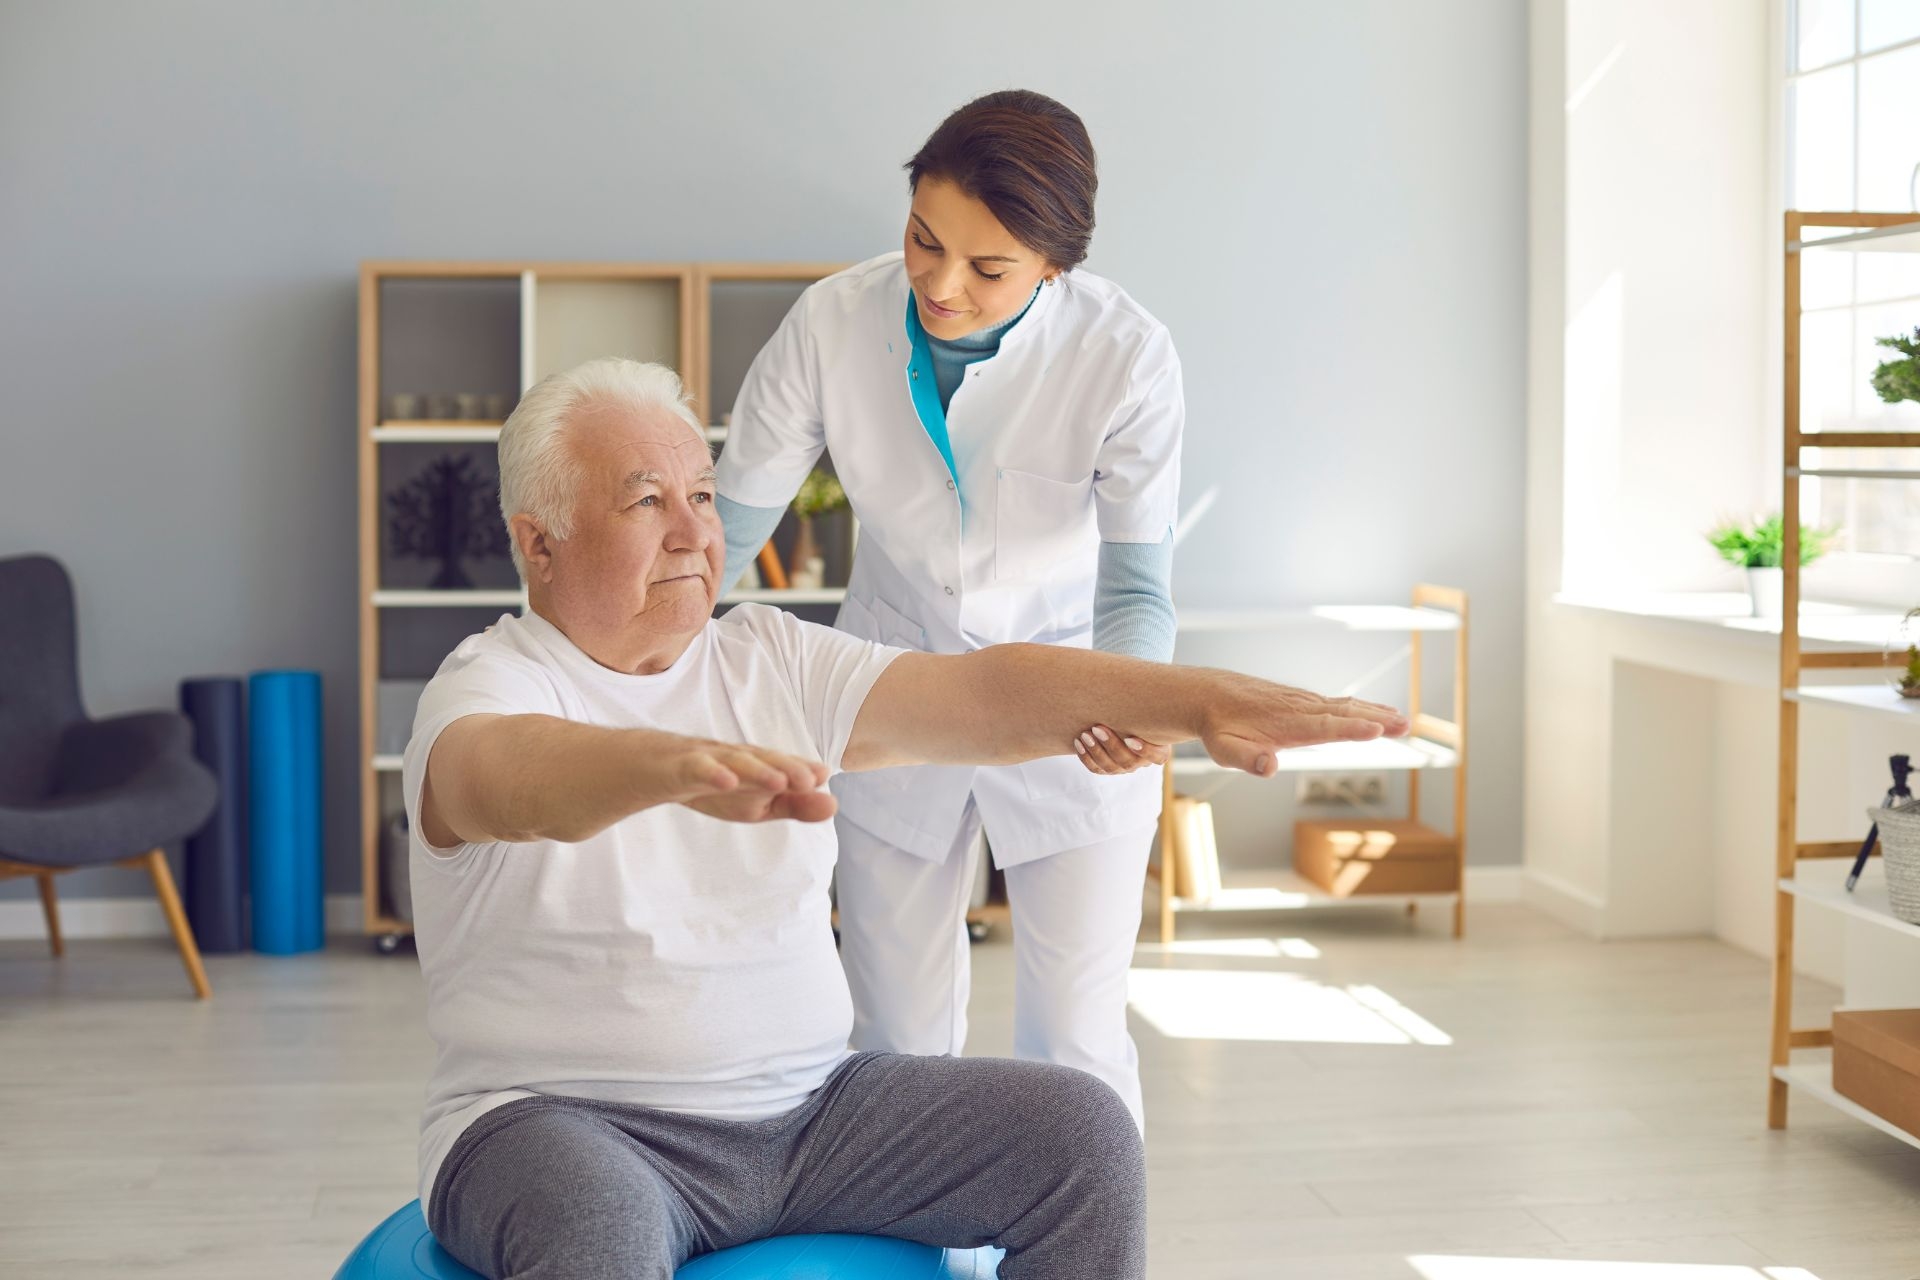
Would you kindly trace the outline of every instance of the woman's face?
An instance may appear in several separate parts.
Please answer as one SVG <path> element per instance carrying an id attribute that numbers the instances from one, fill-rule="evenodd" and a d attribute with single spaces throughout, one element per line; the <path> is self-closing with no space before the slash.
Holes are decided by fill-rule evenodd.
<path id="1" fill-rule="evenodd" d="M 984 204 L 944 178 L 924 176 L 914 191 L 904 242 L 905 266 L 916 297 L 920 321 L 929 334 L 944 339 L 958 338 L 999 324 L 1015 316 L 1026 304 L 1040 280 L 1057 274 L 1052 266 L 1014 238 Z"/>

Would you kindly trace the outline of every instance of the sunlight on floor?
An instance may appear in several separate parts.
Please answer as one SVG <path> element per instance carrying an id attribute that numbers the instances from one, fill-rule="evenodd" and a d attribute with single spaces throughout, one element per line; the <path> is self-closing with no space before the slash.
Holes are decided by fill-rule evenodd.
<path id="1" fill-rule="evenodd" d="M 1368 985 L 1333 987 L 1293 973 L 1135 969 L 1129 972 L 1129 1006 L 1163 1035 L 1178 1039 L 1444 1046 L 1453 1043 L 1448 1035 L 1379 989 Z"/>
<path id="2" fill-rule="evenodd" d="M 1743 1265 L 1685 1264 L 1513 1258 L 1423 1256 L 1410 1256 L 1408 1261 L 1425 1280 L 1820 1280 L 1811 1272 L 1799 1267 L 1754 1267 Z"/>
<path id="3" fill-rule="evenodd" d="M 1311 941 L 1300 938 L 1223 938 L 1206 940 L 1178 941 L 1170 943 L 1139 943 L 1137 949 L 1139 953 L 1151 955 L 1190 955 L 1262 958 L 1317 959 L 1323 954 Z"/>

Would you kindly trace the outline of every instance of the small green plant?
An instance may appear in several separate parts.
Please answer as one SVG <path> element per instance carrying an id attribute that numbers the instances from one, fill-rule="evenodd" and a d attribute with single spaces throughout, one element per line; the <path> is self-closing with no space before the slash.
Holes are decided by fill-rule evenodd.
<path id="1" fill-rule="evenodd" d="M 791 504 L 795 513 L 803 518 L 810 518 L 839 510 L 847 506 L 847 497 L 841 484 L 833 474 L 816 468 L 804 480 Z"/>
<path id="2" fill-rule="evenodd" d="M 1909 642 L 1905 656 L 1905 665 L 1898 682 L 1898 691 L 1905 698 L 1920 699 L 1920 643 Z M 1920 618 L 1920 607 L 1908 611 L 1902 622 L 1901 631 L 1911 636 L 1915 621 Z"/>
<path id="3" fill-rule="evenodd" d="M 1916 327 L 1911 337 L 1897 335 L 1875 339 L 1876 344 L 1900 352 L 1899 356 L 1876 366 L 1870 378 L 1871 386 L 1884 402 L 1920 401 L 1920 327 Z"/>
<path id="4" fill-rule="evenodd" d="M 1784 518 L 1778 514 L 1772 514 L 1751 523 L 1728 521 L 1708 534 L 1709 541 L 1726 561 L 1742 568 L 1777 568 L 1783 566 L 1785 539 Z M 1802 526 L 1799 549 L 1799 562 L 1802 567 L 1812 563 L 1826 553 L 1836 535 L 1836 530 Z"/>

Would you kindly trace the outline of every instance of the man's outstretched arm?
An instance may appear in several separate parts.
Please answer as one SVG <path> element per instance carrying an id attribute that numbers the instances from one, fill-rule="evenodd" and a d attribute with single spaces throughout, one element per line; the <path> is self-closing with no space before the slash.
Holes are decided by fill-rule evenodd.
<path id="1" fill-rule="evenodd" d="M 902 654 L 876 681 L 857 718 L 842 766 L 851 771 L 921 763 L 1007 764 L 1071 752 L 1073 739 L 1089 724 L 1115 724 L 1162 746 L 1199 739 L 1216 762 L 1260 775 L 1274 771 L 1276 750 L 1405 734 L 1406 716 L 1392 708 L 1351 698 L 1329 698 L 1244 675 L 1210 668 L 1172 666 L 1094 651 L 1033 644 L 1004 644 L 961 655 Z"/>
<path id="2" fill-rule="evenodd" d="M 447 725 L 433 744 L 422 786 L 421 833 L 437 849 L 464 843 L 584 840 L 632 813 L 661 804 L 685 804 L 711 816 L 737 821 L 797 820 L 822 822 L 834 814 L 833 798 L 823 790 L 829 772 L 823 764 L 753 746 L 718 742 L 651 730 L 606 728 L 542 715 L 473 714 Z"/>

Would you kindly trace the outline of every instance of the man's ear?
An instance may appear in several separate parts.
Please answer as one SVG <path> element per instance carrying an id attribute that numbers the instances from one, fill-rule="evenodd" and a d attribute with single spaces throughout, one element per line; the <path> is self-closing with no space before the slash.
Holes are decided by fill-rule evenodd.
<path id="1" fill-rule="evenodd" d="M 509 522 L 510 535 L 520 550 L 529 580 L 549 581 L 551 577 L 552 550 L 545 532 L 528 513 L 518 513 Z"/>

